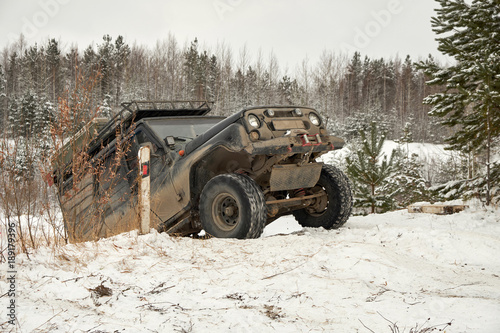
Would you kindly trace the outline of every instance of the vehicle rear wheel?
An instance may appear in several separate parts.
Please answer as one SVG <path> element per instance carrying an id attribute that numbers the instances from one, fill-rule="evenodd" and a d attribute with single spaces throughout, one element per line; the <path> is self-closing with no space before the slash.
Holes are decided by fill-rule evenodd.
<path id="1" fill-rule="evenodd" d="M 238 174 L 222 174 L 211 179 L 205 186 L 201 194 L 199 208 L 201 224 L 204 230 L 209 234 L 215 237 L 222 238 L 237 238 L 241 239 L 250 238 L 257 238 L 261 235 L 266 222 L 267 214 L 265 200 L 262 192 L 258 185 L 249 176 Z"/>
<path id="2" fill-rule="evenodd" d="M 352 210 L 352 195 L 349 181 L 347 177 L 342 171 L 335 167 L 330 165 L 323 165 L 322 171 L 319 180 L 315 187 L 307 190 L 308 194 L 312 194 L 324 192 L 325 196 L 318 198 L 314 204 L 306 208 L 294 211 L 293 214 L 301 226 L 308 227 L 322 227 L 326 229 L 335 229 L 340 227 L 346 222 L 350 215 Z"/>

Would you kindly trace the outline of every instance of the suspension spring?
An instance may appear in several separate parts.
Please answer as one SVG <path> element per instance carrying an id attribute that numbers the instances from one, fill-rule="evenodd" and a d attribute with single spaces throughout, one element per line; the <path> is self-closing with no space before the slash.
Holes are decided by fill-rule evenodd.
<path id="1" fill-rule="evenodd" d="M 294 191 L 294 197 L 300 197 L 305 196 L 306 192 L 305 192 L 304 188 L 299 188 Z"/>

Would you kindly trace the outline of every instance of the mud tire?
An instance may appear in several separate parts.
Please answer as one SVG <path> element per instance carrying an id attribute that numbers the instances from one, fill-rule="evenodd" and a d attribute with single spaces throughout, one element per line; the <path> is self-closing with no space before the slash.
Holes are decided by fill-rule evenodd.
<path id="1" fill-rule="evenodd" d="M 342 226 L 346 222 L 350 215 L 352 210 L 352 196 L 350 182 L 346 175 L 339 169 L 330 165 L 323 165 L 322 171 L 316 187 L 321 187 L 327 194 L 328 202 L 325 209 L 319 212 L 312 212 L 307 208 L 294 211 L 293 214 L 296 220 L 304 227 L 322 227 L 326 229 L 336 229 Z"/>
<path id="2" fill-rule="evenodd" d="M 211 179 L 204 187 L 201 194 L 199 208 L 201 224 L 206 233 L 218 238 L 234 238 L 243 239 L 260 237 L 264 228 L 267 216 L 267 211 L 264 197 L 261 190 L 254 180 L 245 175 L 237 174 L 222 174 Z"/>

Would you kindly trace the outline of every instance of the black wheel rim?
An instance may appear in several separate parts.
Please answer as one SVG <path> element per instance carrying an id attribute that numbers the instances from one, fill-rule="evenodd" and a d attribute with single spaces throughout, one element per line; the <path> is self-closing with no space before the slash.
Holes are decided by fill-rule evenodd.
<path id="1" fill-rule="evenodd" d="M 232 195 L 228 193 L 219 193 L 215 198 L 212 205 L 212 216 L 214 221 L 218 228 L 224 231 L 230 231 L 234 229 L 238 224 L 240 215 L 239 210 L 238 203 Z"/>

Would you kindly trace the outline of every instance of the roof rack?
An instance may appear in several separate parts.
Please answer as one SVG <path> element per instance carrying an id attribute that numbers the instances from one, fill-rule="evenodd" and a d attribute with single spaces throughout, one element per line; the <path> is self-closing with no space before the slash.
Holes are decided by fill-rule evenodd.
<path id="1" fill-rule="evenodd" d="M 96 149 L 101 145 L 103 140 L 110 140 L 115 136 L 116 128 L 120 123 L 125 124 L 138 121 L 144 118 L 157 117 L 173 117 L 196 116 L 201 116 L 205 115 L 211 110 L 211 106 L 214 102 L 195 100 L 191 101 L 181 100 L 175 101 L 136 101 L 124 102 L 120 105 L 124 108 L 108 122 L 99 132 L 97 137 L 89 144 L 91 151 Z"/>
<path id="2" fill-rule="evenodd" d="M 187 116 L 196 115 L 200 116 L 204 115 L 210 111 L 211 107 L 214 103 L 212 102 L 197 100 L 192 101 L 182 100 L 177 100 L 173 101 L 137 101 L 125 102 L 121 104 L 123 108 L 133 113 L 151 112 L 156 114 L 159 113 L 164 113 L 169 116 Z"/>
<path id="3" fill-rule="evenodd" d="M 120 105 L 124 108 L 110 120 L 98 118 L 88 124 L 71 139 L 72 147 L 68 142 L 56 156 L 59 162 L 63 163 L 65 168 L 69 165 L 73 156 L 73 146 L 89 145 L 89 152 L 97 151 L 102 146 L 104 141 L 110 141 L 115 137 L 116 127 L 124 123 L 136 122 L 143 118 L 156 117 L 166 117 L 203 116 L 209 112 L 214 102 L 195 100 L 192 101 L 180 100 L 174 101 L 137 101 L 125 102 Z"/>

